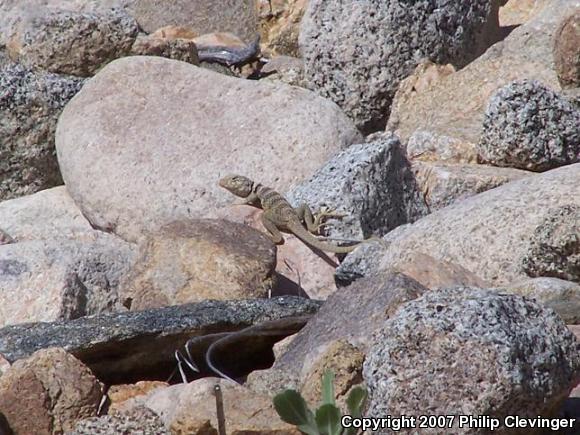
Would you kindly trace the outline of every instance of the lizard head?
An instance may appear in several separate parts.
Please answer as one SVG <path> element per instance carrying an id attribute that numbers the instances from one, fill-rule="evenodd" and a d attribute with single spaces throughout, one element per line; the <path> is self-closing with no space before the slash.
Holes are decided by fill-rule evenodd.
<path id="1" fill-rule="evenodd" d="M 248 178 L 240 175 L 227 175 L 219 180 L 219 186 L 229 191 L 236 196 L 244 198 L 249 196 L 252 192 L 254 182 Z"/>

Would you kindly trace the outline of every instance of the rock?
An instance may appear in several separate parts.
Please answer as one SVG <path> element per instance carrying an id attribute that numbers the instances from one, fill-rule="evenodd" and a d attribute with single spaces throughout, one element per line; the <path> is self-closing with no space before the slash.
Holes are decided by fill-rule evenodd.
<path id="1" fill-rule="evenodd" d="M 4 231 L 5 230 L 0 229 L 0 245 L 8 244 L 10 243 L 14 243 L 14 239 L 8 234 Z"/>
<path id="2" fill-rule="evenodd" d="M 407 157 L 414 161 L 438 162 L 468 164 L 477 163 L 477 151 L 472 143 L 456 139 L 456 138 L 421 130 L 416 130 L 409 138 L 407 142 Z"/>
<path id="3" fill-rule="evenodd" d="M 56 141 L 61 171 L 72 197 L 95 227 L 109 229 L 129 241 L 134 241 L 144 233 L 154 232 L 164 224 L 194 217 L 214 217 L 216 209 L 232 202 L 232 196 L 216 184 L 224 174 L 236 172 L 285 190 L 290 184 L 312 173 L 336 151 L 361 139 L 359 133 L 334 104 L 298 88 L 230 78 L 180 62 L 154 57 L 133 57 L 116 60 L 99 72 L 66 108 L 59 121 Z"/>
<path id="4" fill-rule="evenodd" d="M 108 62 L 128 54 L 137 36 L 139 28 L 135 20 L 124 11 L 116 9 L 101 13 L 91 12 L 75 12 L 67 10 L 35 10 L 24 15 L 7 44 L 7 50 L 11 59 L 28 67 L 40 69 L 55 73 L 87 77 L 92 75 Z"/>
<path id="5" fill-rule="evenodd" d="M 259 1 L 259 16 L 262 38 L 262 45 L 264 49 L 272 55 L 285 55 L 289 56 L 300 57 L 298 40 L 300 31 L 300 26 L 308 1 L 306 0 L 266 0 L 264 1 Z"/>
<path id="6" fill-rule="evenodd" d="M 101 435 L 124 434 L 157 435 L 170 435 L 173 433 L 167 429 L 158 415 L 150 409 L 143 407 L 137 407 L 128 412 L 85 419 L 77 423 L 73 431 L 67 433 L 67 435 Z"/>
<path id="7" fill-rule="evenodd" d="M 276 56 L 269 60 L 263 67 L 260 73 L 266 77 L 262 80 L 280 82 L 294 86 L 307 88 L 307 83 L 304 77 L 304 68 L 303 61 L 297 58 L 286 56 Z"/>
<path id="8" fill-rule="evenodd" d="M 428 410 L 431 415 L 483 415 L 502 419 L 508 415 L 516 415 L 522 418 L 534 418 L 540 415 L 549 417 L 580 379 L 580 356 L 576 339 L 559 317 L 530 300 L 514 295 L 499 294 L 492 290 L 463 287 L 456 287 L 428 293 L 406 304 L 376 332 L 364 366 L 363 374 L 370 393 L 367 416 L 398 415 L 415 415 L 418 410 Z M 488 428 L 459 427 L 456 422 L 452 433 L 478 434 L 489 433 Z M 497 432 L 503 434 L 514 433 L 513 429 L 500 428 Z M 542 433 L 527 427 L 525 434 Z M 393 433 L 384 429 L 376 433 Z"/>
<path id="9" fill-rule="evenodd" d="M 481 161 L 498 166 L 511 167 L 535 171 L 543 171 L 580 161 L 580 109 L 575 108 L 574 105 L 537 81 L 522 80 L 511 83 L 500 89 L 492 97 L 486 110 L 482 134 L 477 146 Z"/>
<path id="10" fill-rule="evenodd" d="M 214 431 L 218 426 L 216 414 L 216 403 L 214 388 L 216 384 L 221 388 L 227 432 L 232 434 L 251 433 L 263 433 L 285 435 L 300 435 L 298 429 L 282 421 L 277 414 L 269 397 L 261 396 L 242 386 L 226 380 L 214 378 L 205 378 L 186 384 L 174 385 L 164 389 L 154 391 L 144 399 L 134 402 L 138 406 L 143 404 L 158 414 L 164 422 L 166 427 L 171 427 L 173 433 L 177 432 L 182 434 L 201 433 L 194 429 L 208 426 L 206 422 L 210 420 L 210 426 Z"/>
<path id="11" fill-rule="evenodd" d="M 283 390 L 292 389 L 299 391 L 301 386 L 300 373 L 285 369 L 270 368 L 265 370 L 258 370 L 249 374 L 243 386 L 261 395 L 265 395 L 272 398 Z"/>
<path id="12" fill-rule="evenodd" d="M 14 240 L 19 242 L 35 240 L 56 239 L 68 238 L 73 239 L 87 239 L 94 238 L 98 233 L 91 226 L 70 197 L 65 186 L 61 186 L 44 190 L 31 195 L 0 202 L 0 220 L 4 229 L 11 234 Z"/>
<path id="13" fill-rule="evenodd" d="M 373 246 L 363 246 L 348 256 L 340 266 L 340 273 L 350 276 L 364 276 L 368 273 L 391 269 L 392 265 L 406 260 L 417 253 L 428 255 L 438 260 L 456 264 L 495 286 L 508 284 L 516 280 L 533 276 L 554 276 L 564 278 L 577 276 L 577 244 L 574 240 L 575 229 L 574 212 L 580 203 L 580 197 L 577 192 L 580 181 L 580 164 L 574 164 L 512 182 L 466 199 L 435 212 L 412 224 L 397 228 L 384 237 L 384 243 L 389 246 L 386 250 Z"/>
<path id="14" fill-rule="evenodd" d="M 328 344 L 336 340 L 345 340 L 357 347 L 365 354 L 368 347 L 370 338 L 374 330 L 380 327 L 386 319 L 393 315 L 400 305 L 419 296 L 428 289 L 402 274 L 384 274 L 362 279 L 348 287 L 340 289 L 329 297 L 318 313 L 300 332 L 289 345 L 287 350 L 275 361 L 274 368 L 288 370 L 300 373 L 303 367 L 307 367 L 324 353 Z"/>
<path id="15" fill-rule="evenodd" d="M 524 79 L 537 80 L 556 90 L 559 86 L 552 59 L 552 39 L 560 20 L 580 6 L 580 0 L 552 0 L 543 2 L 545 6 L 528 22 L 517 28 L 502 41 L 494 45 L 481 56 L 455 73 L 444 76 L 432 86 L 423 92 L 416 92 L 404 97 L 396 97 L 404 100 L 404 104 L 395 106 L 390 116 L 387 128 L 397 134 L 404 143 L 416 130 L 427 131 L 431 134 L 451 138 L 450 144 L 459 143 L 466 147 L 471 147 L 473 154 L 481 134 L 484 115 L 489 99 L 500 88 L 511 82 Z"/>
<path id="16" fill-rule="evenodd" d="M 192 28 L 196 33 L 201 34 L 215 32 L 231 32 L 248 41 L 253 40 L 257 34 L 257 14 L 254 0 L 230 0 L 218 2 L 211 0 L 200 0 L 193 2 L 186 0 L 168 0 L 163 3 L 163 7 L 159 7 L 157 0 L 131 0 L 127 10 L 138 20 L 139 25 L 145 32 L 150 33 L 164 26 L 172 25 L 177 26 L 186 26 Z"/>
<path id="17" fill-rule="evenodd" d="M 225 300 L 267 297 L 274 284 L 274 269 L 276 262 L 276 247 L 264 234 L 240 224 L 226 221 L 205 219 L 177 222 L 162 227 L 159 232 L 145 241 L 139 249 L 140 253 L 123 287 L 123 298 L 131 300 L 131 309 L 136 310 L 208 300 Z"/>
<path id="18" fill-rule="evenodd" d="M 328 236 L 352 239 L 360 239 L 375 233 L 384 234 L 400 225 L 414 221 L 429 212 L 417 188 L 410 165 L 405 156 L 398 138 L 393 135 L 387 135 L 381 138 L 368 143 L 353 145 L 336 155 L 306 181 L 291 190 L 287 196 L 288 200 L 296 207 L 303 203 L 307 204 L 314 210 L 319 210 L 325 206 L 340 214 L 344 214 L 343 218 L 328 220 L 331 224 L 328 231 Z"/>
<path id="19" fill-rule="evenodd" d="M 516 180 L 532 175 L 530 172 L 509 168 L 499 168 L 481 165 L 434 163 L 415 161 L 412 166 L 419 188 L 427 205 L 432 212 L 472 196 Z"/>
<path id="20" fill-rule="evenodd" d="M 439 63 L 452 63 L 458 66 L 464 66 L 483 52 L 496 38 L 498 27 L 496 16 L 500 1 L 445 2 L 441 1 L 404 4 L 393 0 L 389 1 L 371 0 L 337 3 L 320 0 L 310 0 L 303 19 L 300 36 L 300 48 L 305 61 L 305 70 L 308 81 L 321 95 L 337 103 L 355 122 L 363 132 L 377 131 L 385 126 L 393 96 L 400 81 L 410 74 L 422 58 L 428 58 Z"/>
<path id="21" fill-rule="evenodd" d="M 159 388 L 165 388 L 169 386 L 168 382 L 154 381 L 141 381 L 134 384 L 116 385 L 112 385 L 108 390 L 107 395 L 110 403 L 108 407 L 108 414 L 114 415 L 123 413 L 118 409 L 123 407 L 124 402 L 135 397 L 143 396 Z"/>
<path id="22" fill-rule="evenodd" d="M 82 79 L 32 71 L 21 66 L 9 64 L 0 70 L 0 133 L 0 200 L 10 199 L 62 184 L 62 180 L 54 153 L 54 134 L 58 117 L 66 104 L 80 89 L 84 83 Z"/>
<path id="23" fill-rule="evenodd" d="M 534 277 L 548 276 L 570 280 L 580 283 L 580 207 L 576 204 L 550 208 L 546 210 L 546 215 L 542 223 L 537 226 L 531 237 L 530 249 L 523 259 L 523 268 L 528 275 Z"/>
<path id="24" fill-rule="evenodd" d="M 172 40 L 179 39 L 192 40 L 199 36 L 199 34 L 189 27 L 185 26 L 176 26 L 168 25 L 170 26 L 165 26 L 158 29 L 154 32 L 149 35 L 152 37 L 158 39 L 167 39 Z"/>
<path id="25" fill-rule="evenodd" d="M 5 417 L 14 434 L 35 434 L 39 435 L 68 432 L 78 420 L 92 416 L 96 414 L 102 395 L 102 386 L 87 367 L 71 355 L 66 353 L 63 349 L 53 348 L 38 351 L 25 360 L 17 361 L 0 379 L 0 411 Z"/>
<path id="26" fill-rule="evenodd" d="M 530 278 L 509 284 L 500 288 L 503 291 L 524 296 L 535 299 L 538 303 L 555 311 L 563 320 L 566 324 L 576 324 L 580 323 L 580 285 L 572 282 L 556 278 Z"/>
<path id="27" fill-rule="evenodd" d="M 120 304 L 118 291 L 121 278 L 127 273 L 133 257 L 133 248 L 127 243 L 109 234 L 100 234 L 92 239 L 81 240 L 67 239 L 40 240 L 9 244 L 1 247 L 0 252 L 0 301 L 0 326 L 26 322 L 64 320 L 98 313 L 125 310 Z"/>
<path id="28" fill-rule="evenodd" d="M 181 349 L 189 338 L 210 334 L 234 331 L 269 320 L 308 315 L 316 312 L 322 303 L 301 298 L 286 297 L 241 301 L 210 301 L 144 311 L 94 315 L 66 322 L 38 323 L 10 326 L 0 329 L 0 353 L 10 362 L 25 358 L 37 350 L 49 347 L 62 347 L 90 367 L 97 377 L 108 384 L 128 383 L 144 379 L 167 379 L 176 365 L 174 351 Z M 204 355 L 192 355 L 195 361 L 203 361 Z M 237 354 L 241 358 L 243 346 Z"/>
<path id="29" fill-rule="evenodd" d="M 550 0 L 509 0 L 505 5 L 500 8 L 499 13 L 499 22 L 501 27 L 508 27 L 517 26 L 527 22 L 534 16 L 544 7 L 552 1 Z"/>
<path id="30" fill-rule="evenodd" d="M 309 404 L 316 404 L 322 399 L 322 379 L 326 370 L 331 370 L 334 375 L 334 382 L 333 382 L 335 398 L 341 408 L 346 408 L 344 405 L 345 400 L 353 386 L 363 383 L 362 370 L 363 364 L 365 357 L 364 353 L 351 344 L 346 340 L 337 340 L 327 344 L 325 349 L 316 361 L 311 361 L 309 366 L 303 367 L 302 374 L 302 383 L 301 394 Z"/>
<path id="31" fill-rule="evenodd" d="M 580 87 L 580 11 L 576 10 L 573 14 L 563 19 L 555 33 L 553 54 L 558 78 L 562 87 L 567 88 Z"/>
<path id="32" fill-rule="evenodd" d="M 193 41 L 185 39 L 177 39 L 161 38 L 150 35 L 139 36 L 135 41 L 131 48 L 131 54 L 135 55 L 158 56 L 181 61 L 197 65 L 199 64 L 196 45 Z"/>

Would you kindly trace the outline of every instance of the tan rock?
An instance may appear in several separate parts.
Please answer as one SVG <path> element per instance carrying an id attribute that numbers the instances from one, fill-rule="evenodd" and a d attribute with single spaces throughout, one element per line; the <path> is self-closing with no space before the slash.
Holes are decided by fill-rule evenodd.
<path id="1" fill-rule="evenodd" d="M 71 355 L 57 347 L 36 352 L 29 358 L 17 361 L 0 379 L 0 413 L 4 415 L 15 435 L 39 435 L 61 433 L 72 430 L 78 420 L 96 415 L 101 398 L 101 385 L 88 368 Z"/>
<path id="2" fill-rule="evenodd" d="M 509 0 L 504 6 L 499 9 L 499 21 L 501 26 L 504 27 L 515 26 L 520 25 L 528 21 L 537 13 L 551 1 L 549 0 Z"/>
<path id="3" fill-rule="evenodd" d="M 481 56 L 457 72 L 443 77 L 439 81 L 423 92 L 397 97 L 402 102 L 393 108 L 387 127 L 399 135 L 405 141 L 417 131 L 427 131 L 432 134 L 452 138 L 461 143 L 465 143 L 474 149 L 479 139 L 485 110 L 489 99 L 499 88 L 515 80 L 524 79 L 536 79 L 554 89 L 559 89 L 557 77 L 553 68 L 552 55 L 552 38 L 561 19 L 580 6 L 579 0 L 552 0 L 528 22 L 517 28 L 504 40 L 495 44 Z"/>
<path id="4" fill-rule="evenodd" d="M 434 163 L 415 161 L 412 167 L 419 187 L 427 204 L 432 212 L 474 195 L 499 186 L 503 184 L 533 175 L 531 172 L 509 168 L 503 168 L 479 165 Z"/>
<path id="5" fill-rule="evenodd" d="M 195 65 L 199 64 L 197 49 L 195 43 L 191 40 L 184 39 L 162 38 L 147 35 L 145 36 L 140 36 L 136 39 L 131 48 L 131 55 L 157 56 L 182 61 Z"/>
<path id="6" fill-rule="evenodd" d="M 301 59 L 293 57 L 280 55 L 282 56 L 276 56 L 269 60 L 267 64 L 262 67 L 261 74 L 265 76 L 262 80 L 271 81 L 277 81 L 291 85 L 307 88 L 307 82 L 304 76 L 304 67 L 303 62 Z"/>
<path id="7" fill-rule="evenodd" d="M 133 242 L 145 233 L 154 233 L 164 224 L 194 217 L 215 217 L 215 210 L 232 202 L 232 195 L 217 186 L 218 178 L 229 173 L 239 173 L 282 190 L 311 174 L 335 152 L 361 139 L 360 134 L 336 105 L 308 91 L 294 87 L 232 78 L 184 63 L 156 57 L 135 56 L 120 59 L 109 64 L 88 82 L 64 111 L 59 120 L 56 139 L 60 168 L 70 193 L 85 215 L 96 227 L 107 229 Z"/>
<path id="8" fill-rule="evenodd" d="M 315 361 L 307 361 L 302 370 L 302 384 L 301 392 L 307 403 L 314 404 L 318 404 L 322 396 L 322 379 L 326 370 L 331 370 L 334 375 L 334 386 L 335 398 L 338 404 L 343 404 L 353 386 L 363 383 L 362 370 L 365 355 L 359 349 L 345 340 L 336 340 L 325 345 L 323 350 Z"/>
<path id="9" fill-rule="evenodd" d="M 556 69 L 560 83 L 565 88 L 574 88 L 580 87 L 580 9 L 561 21 L 554 37 L 554 53 L 553 53 Z"/>
<path id="10" fill-rule="evenodd" d="M 461 285 L 480 287 L 487 287 L 488 284 L 474 273 L 457 264 L 442 260 L 438 260 L 428 255 L 418 252 L 413 252 L 408 256 L 391 265 L 391 270 L 404 274 L 412 278 L 427 288 L 432 289 Z"/>
<path id="11" fill-rule="evenodd" d="M 242 48 L 246 47 L 246 43 L 240 38 L 233 33 L 225 32 L 214 32 L 212 33 L 208 33 L 198 36 L 193 39 L 197 46 L 222 46 L 234 48 Z"/>
<path id="12" fill-rule="evenodd" d="M 114 414 L 120 412 L 120 408 L 122 408 L 124 402 L 135 397 L 143 396 L 157 389 L 169 386 L 169 383 L 158 381 L 140 381 L 134 384 L 114 385 L 110 387 L 107 393 L 110 403 L 108 409 L 108 414 Z"/>
<path id="13" fill-rule="evenodd" d="M 155 38 L 170 39 L 181 39 L 192 40 L 200 35 L 190 27 L 182 26 L 178 26 L 168 25 L 170 26 L 165 26 L 158 29 L 150 35 Z"/>
<path id="14" fill-rule="evenodd" d="M 406 148 L 407 156 L 410 160 L 416 160 L 430 162 L 435 162 L 439 161 L 451 163 L 477 163 L 478 157 L 477 151 L 474 144 L 466 140 L 459 139 L 455 137 L 423 130 L 416 130 L 408 139 Z"/>
<path id="15" fill-rule="evenodd" d="M 159 232 L 148 239 L 141 245 L 139 257 L 124 284 L 122 292 L 124 300 L 131 300 L 131 309 L 136 310 L 214 299 L 223 300 L 267 297 L 274 284 L 273 272 L 276 261 L 276 248 L 267 237 L 248 227 L 228 221 L 207 219 L 177 222 L 162 227 Z"/>
<path id="16" fill-rule="evenodd" d="M 262 45 L 265 51 L 272 55 L 285 55 L 299 57 L 298 37 L 300 30 L 300 24 L 308 2 L 307 0 L 267 0 L 258 2 L 260 26 L 262 38 Z"/>
<path id="17" fill-rule="evenodd" d="M 221 387 L 226 420 L 226 430 L 228 434 L 254 433 L 284 435 L 299 435 L 299 431 L 295 427 L 283 422 L 279 417 L 274 409 L 270 397 L 257 394 L 244 387 L 222 379 L 210 378 L 205 378 L 186 384 L 174 385 L 167 388 L 150 393 L 142 403 L 160 415 L 166 426 L 171 427 L 184 433 L 216 433 L 210 428 L 218 428 L 214 387 L 217 383 Z M 187 428 L 193 432 L 184 432 Z M 211 427 L 206 423 L 209 419 Z"/>

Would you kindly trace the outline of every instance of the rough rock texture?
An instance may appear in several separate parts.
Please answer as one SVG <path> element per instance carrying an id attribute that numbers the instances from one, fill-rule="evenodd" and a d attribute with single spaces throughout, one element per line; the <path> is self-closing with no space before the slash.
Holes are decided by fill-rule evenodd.
<path id="1" fill-rule="evenodd" d="M 258 0 L 258 6 L 259 18 L 263 50 L 272 55 L 285 55 L 299 57 L 299 46 L 298 42 L 300 30 L 300 26 L 308 1 L 306 0 Z"/>
<path id="2" fill-rule="evenodd" d="M 395 135 L 387 135 L 368 143 L 354 145 L 334 156 L 308 180 L 291 190 L 287 197 L 294 207 L 306 202 L 313 210 L 318 210 L 325 206 L 344 216 L 339 219 L 332 219 L 328 234 L 332 237 L 341 237 L 357 240 L 375 233 L 384 234 L 400 225 L 414 221 L 427 214 L 428 210 L 418 190 L 410 165 L 405 156 L 401 144 Z"/>
<path id="3" fill-rule="evenodd" d="M 577 10 L 567 18 L 563 19 L 555 33 L 554 40 L 554 48 L 553 55 L 558 76 L 561 85 L 565 88 L 580 87 L 580 10 Z"/>
<path id="4" fill-rule="evenodd" d="M 342 107 L 361 129 L 366 132 L 379 130 L 385 126 L 393 96 L 400 81 L 410 74 L 421 59 L 426 57 L 438 63 L 453 63 L 462 67 L 483 52 L 494 40 L 498 26 L 496 13 L 500 2 L 485 0 L 465 2 L 450 2 L 442 0 L 409 3 L 396 0 L 376 0 L 331 2 L 324 0 L 310 0 L 303 19 L 300 36 L 300 48 L 306 63 L 306 75 L 313 88 Z"/>
<path id="5" fill-rule="evenodd" d="M 41 191 L 31 195 L 0 202 L 0 221 L 2 225 L 2 229 L 7 231 L 15 241 L 21 242 L 33 240 L 65 238 L 78 239 L 94 238 L 98 232 L 94 230 L 75 204 L 64 186 L 54 188 Z"/>
<path id="6" fill-rule="evenodd" d="M 29 241 L 4 245 L 0 252 L 0 326 L 26 322 L 64 320 L 97 313 L 126 310 L 120 303 L 118 291 L 121 278 L 127 273 L 133 258 L 133 247 L 116 237 L 102 233 L 83 240 L 66 239 L 60 238 L 48 240 Z"/>
<path id="7" fill-rule="evenodd" d="M 146 240 L 140 248 L 140 253 L 123 287 L 123 299 L 131 298 L 131 309 L 136 310 L 208 300 L 225 300 L 267 297 L 274 284 L 273 274 L 276 261 L 276 248 L 266 235 L 246 226 L 222 220 L 205 219 L 186 222 L 176 222 L 162 227 L 160 231 Z"/>
<path id="8" fill-rule="evenodd" d="M 479 165 L 434 163 L 415 161 L 412 166 L 416 179 L 417 184 L 429 209 L 435 211 L 474 195 L 513 181 L 532 175 L 532 173 L 510 168 L 499 168 Z"/>
<path id="9" fill-rule="evenodd" d="M 509 0 L 506 4 L 499 9 L 499 22 L 501 27 L 507 27 L 520 25 L 528 21 L 551 0 Z"/>
<path id="10" fill-rule="evenodd" d="M 189 0 L 131 0 L 128 10 L 137 20 L 141 28 L 147 33 L 151 33 L 160 28 L 169 25 L 186 26 L 190 27 L 199 34 L 215 32 L 231 32 L 249 42 L 255 38 L 258 32 L 257 25 L 257 13 L 254 0 L 224 0 L 217 2 L 213 0 L 197 0 L 193 2 Z"/>
<path id="11" fill-rule="evenodd" d="M 154 435 L 170 435 L 173 433 L 167 429 L 157 414 L 148 408 L 142 407 L 136 407 L 132 410 L 114 415 L 107 415 L 100 417 L 94 417 L 82 420 L 76 424 L 73 431 L 67 433 L 67 435 L 102 435 L 125 434 Z"/>
<path id="12" fill-rule="evenodd" d="M 384 237 L 384 242 L 390 246 L 386 249 L 369 244 L 348 255 L 337 272 L 349 276 L 362 276 L 382 270 L 390 270 L 392 264 L 403 261 L 418 252 L 428 255 L 436 259 L 454 263 L 472 272 L 493 285 L 503 285 L 531 275 L 531 270 L 538 270 L 533 276 L 558 276 L 563 278 L 577 275 L 577 226 L 574 222 L 578 217 L 580 174 L 580 164 L 573 164 L 510 183 L 471 197 L 433 213 L 414 223 L 397 228 Z"/>
<path id="13" fill-rule="evenodd" d="M 71 355 L 58 348 L 39 350 L 28 358 L 14 363 L 10 369 L 0 377 L 0 412 L 5 416 L 8 423 L 15 434 L 29 434 L 42 435 L 61 434 L 72 429 L 77 420 L 95 415 L 102 395 L 101 385 L 88 368 Z"/>
<path id="14" fill-rule="evenodd" d="M 54 136 L 57 120 L 63 108 L 72 97 L 79 91 L 83 84 L 82 79 L 32 71 L 10 63 L 0 70 L 0 201 L 28 194 L 61 184 L 62 180 L 54 153 Z"/>
<path id="15" fill-rule="evenodd" d="M 491 98 L 485 113 L 483 131 L 477 146 L 480 159 L 484 162 L 499 166 L 512 167 L 535 171 L 542 171 L 580 161 L 580 110 L 571 103 L 537 81 L 524 80 L 513 82 L 498 90 Z"/>
<path id="16" fill-rule="evenodd" d="M 137 37 L 131 49 L 131 55 L 137 55 L 158 56 L 181 61 L 197 65 L 199 64 L 197 48 L 193 41 L 181 38 L 177 39 L 161 38 L 150 35 L 145 35 Z"/>
<path id="17" fill-rule="evenodd" d="M 36 10 L 27 12 L 18 24 L 7 44 L 7 50 L 11 59 L 28 67 L 41 69 L 55 73 L 87 77 L 92 75 L 104 65 L 112 60 L 128 54 L 139 31 L 136 21 L 124 11 L 116 9 L 101 13 L 91 12 L 76 12 L 65 10 Z"/>
<path id="18" fill-rule="evenodd" d="M 457 287 L 429 293 L 405 305 L 375 333 L 372 346 L 365 361 L 363 374 L 370 393 L 370 405 L 366 415 L 375 417 L 387 415 L 414 415 L 419 410 L 429 410 L 432 415 L 486 415 L 499 418 L 509 415 L 534 418 L 538 415 L 550 415 L 567 396 L 573 387 L 580 379 L 580 355 L 576 339 L 557 315 L 528 299 L 513 295 L 499 294 L 492 290 Z M 490 429 L 460 428 L 456 425 L 450 433 L 488 434 Z M 518 430 L 502 428 L 496 432 L 504 434 L 523 433 L 528 434 L 539 433 L 530 428 Z M 394 433 L 386 429 L 376 433 Z"/>
<path id="19" fill-rule="evenodd" d="M 56 136 L 59 164 L 69 192 L 90 222 L 98 228 L 107 228 L 126 239 L 135 240 L 144 232 L 153 232 L 164 224 L 193 217 L 214 217 L 216 209 L 232 201 L 231 195 L 217 185 L 218 178 L 228 173 L 239 173 L 284 190 L 293 182 L 311 174 L 335 152 L 361 139 L 360 134 L 336 105 L 300 88 L 231 78 L 184 63 L 161 58 L 136 56 L 116 60 L 99 72 L 68 105 L 60 118 Z"/>
<path id="20" fill-rule="evenodd" d="M 443 77 L 431 87 L 423 92 L 409 92 L 405 95 L 397 95 L 397 99 L 402 100 L 393 110 L 389 119 L 388 128 L 398 134 L 402 141 L 406 141 L 416 130 L 427 131 L 436 136 L 445 136 L 474 150 L 480 136 L 485 111 L 490 97 L 501 87 L 516 80 L 527 79 L 537 80 L 556 90 L 559 86 L 553 63 L 552 51 L 553 43 L 552 38 L 561 19 L 580 7 L 580 0 L 551 0 L 542 2 L 542 7 L 530 21 L 515 29 L 507 38 L 491 47 L 486 53 L 455 73 Z"/>
<path id="21" fill-rule="evenodd" d="M 298 429 L 282 421 L 278 416 L 269 397 L 260 395 L 242 386 L 223 379 L 211 378 L 205 378 L 186 384 L 174 385 L 164 389 L 154 391 L 144 398 L 133 399 L 136 406 L 144 405 L 158 414 L 167 427 L 171 427 L 173 433 L 191 434 L 196 433 L 209 433 L 195 430 L 206 425 L 205 431 L 209 430 L 205 423 L 209 419 L 211 428 L 217 428 L 216 404 L 214 390 L 216 384 L 220 386 L 222 393 L 227 432 L 232 434 L 253 433 L 288 435 L 300 435 Z"/>
<path id="22" fill-rule="evenodd" d="M 307 83 L 304 77 L 304 65 L 302 59 L 286 56 L 276 56 L 269 60 L 270 61 L 261 68 L 261 74 L 265 76 L 262 80 L 280 82 L 294 86 L 297 86 L 307 88 Z"/>
<path id="23" fill-rule="evenodd" d="M 384 274 L 362 279 L 350 286 L 339 290 L 329 297 L 318 313 L 295 338 L 289 345 L 286 351 L 276 361 L 274 368 L 300 372 L 303 367 L 307 367 L 324 353 L 329 342 L 341 339 L 346 340 L 364 352 L 368 349 L 370 338 L 373 332 L 383 324 L 384 320 L 392 316 L 400 305 L 423 294 L 427 289 L 410 278 L 400 274 Z"/>
<path id="24" fill-rule="evenodd" d="M 107 413 L 111 415 L 121 413 L 120 409 L 123 407 L 124 402 L 135 397 L 143 396 L 159 388 L 165 388 L 170 385 L 166 382 L 156 381 L 140 381 L 134 384 L 113 385 L 108 389 L 107 394 L 109 402 Z"/>
<path id="25" fill-rule="evenodd" d="M 500 288 L 501 291 L 517 294 L 535 299 L 538 303 L 554 310 L 563 320 L 567 324 L 580 324 L 580 285 L 572 282 L 556 278 L 530 278 L 509 284 Z"/>
<path id="26" fill-rule="evenodd" d="M 527 274 L 534 277 L 544 276 L 560 278 L 580 283 L 580 206 L 576 204 L 550 208 L 546 212 L 546 217 L 536 228 L 531 238 L 530 250 L 523 260 L 523 267 Z"/>
<path id="27" fill-rule="evenodd" d="M 167 379 L 176 366 L 174 351 L 182 349 L 188 339 L 208 334 L 234 331 L 269 320 L 308 315 L 317 312 L 322 303 L 302 298 L 285 297 L 242 301 L 211 301 L 143 311 L 90 316 L 66 322 L 41 323 L 10 326 L 0 329 L 0 353 L 10 362 L 26 357 L 38 350 L 49 347 L 63 347 L 89 366 L 94 373 L 105 383 L 125 383 L 142 379 Z M 203 355 L 193 355 L 195 361 L 203 361 Z"/>
<path id="28" fill-rule="evenodd" d="M 438 161 L 446 163 L 459 163 L 466 164 L 477 163 L 477 152 L 473 144 L 465 141 L 459 140 L 453 137 L 422 130 L 416 130 L 409 138 L 406 145 L 407 157 L 412 160 L 427 161 L 427 162 Z"/>

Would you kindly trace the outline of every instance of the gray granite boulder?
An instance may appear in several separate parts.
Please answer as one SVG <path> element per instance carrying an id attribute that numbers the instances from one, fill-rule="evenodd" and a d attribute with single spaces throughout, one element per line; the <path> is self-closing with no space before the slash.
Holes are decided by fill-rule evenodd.
<path id="1" fill-rule="evenodd" d="M 84 82 L 82 79 L 48 73 L 37 72 L 8 62 L 0 71 L 0 146 L 0 200 L 8 199 L 33 193 L 63 183 L 54 150 L 54 136 L 57 120 L 65 105 L 81 88 Z"/>
<path id="2" fill-rule="evenodd" d="M 137 36 L 139 29 L 135 20 L 121 9 L 114 9 L 104 12 L 77 12 L 65 10 L 40 10 L 23 12 L 24 15 L 11 33 L 12 35 L 7 42 L 7 50 L 11 59 L 29 67 L 56 73 L 86 77 L 92 75 L 104 65 L 114 59 L 127 55 Z"/>
<path id="3" fill-rule="evenodd" d="M 563 322 L 553 311 L 545 309 L 531 300 L 514 295 L 501 294 L 492 290 L 463 287 L 456 287 L 429 293 L 404 305 L 376 332 L 364 366 L 363 374 L 371 396 L 366 416 L 377 417 L 388 415 L 417 415 L 427 412 L 432 415 L 458 415 L 487 416 L 502 419 L 508 415 L 533 418 L 539 415 L 551 416 L 580 379 L 580 355 L 578 342 Z M 447 427 L 446 433 L 463 434 L 488 434 L 489 428 L 459 427 L 457 417 L 452 428 Z M 520 433 L 501 426 L 496 432 L 503 434 Z M 527 427 L 525 434 L 536 434 L 542 431 Z M 386 428 L 375 432 L 383 434 L 394 433 Z"/>
<path id="4" fill-rule="evenodd" d="M 370 142 L 351 146 L 333 157 L 307 180 L 291 190 L 287 196 L 288 200 L 296 207 L 303 203 L 309 204 L 313 211 L 326 207 L 344 216 L 338 219 L 329 219 L 328 236 L 335 237 L 361 239 L 375 233 L 384 234 L 400 225 L 414 221 L 427 214 L 428 210 L 416 184 L 414 176 L 401 144 L 395 135 L 386 134 Z"/>
<path id="5" fill-rule="evenodd" d="M 156 57 L 135 56 L 114 60 L 92 78 L 66 108 L 59 120 L 56 136 L 59 164 L 69 192 L 84 214 L 95 227 L 113 232 L 132 242 L 144 234 L 154 232 L 165 224 L 194 217 L 215 217 L 216 210 L 233 202 L 231 194 L 218 186 L 217 181 L 226 174 L 237 173 L 282 190 L 310 175 L 336 152 L 362 139 L 355 127 L 335 104 L 303 89 L 282 85 L 232 78 L 182 62 Z"/>
<path id="6" fill-rule="evenodd" d="M 535 171 L 543 171 L 564 165 L 580 161 L 580 110 L 567 100 L 537 81 L 523 80 L 513 82 L 501 88 L 492 96 L 487 107 L 483 124 L 483 131 L 477 146 L 481 161 L 499 166 L 511 167 Z"/>
<path id="7" fill-rule="evenodd" d="M 578 280 L 578 228 L 580 197 L 577 190 L 580 183 L 580 164 L 573 164 L 506 184 L 463 200 L 424 217 L 414 223 L 398 227 L 383 238 L 388 248 L 384 249 L 378 244 L 369 244 L 348 255 L 337 271 L 337 278 L 346 281 L 391 268 L 392 264 L 403 262 L 419 253 L 431 256 L 439 261 L 446 261 L 463 267 L 495 286 L 508 284 L 513 281 L 531 276 L 543 276 L 558 277 L 574 281 Z"/>
<path id="8" fill-rule="evenodd" d="M 393 96 L 400 81 L 410 74 L 421 59 L 426 57 L 438 63 L 453 63 L 462 67 L 481 53 L 487 45 L 486 40 L 497 28 L 497 9 L 501 1 L 479 0 L 467 2 L 450 2 L 441 0 L 416 2 L 402 2 L 398 0 L 374 0 L 334 2 L 323 0 L 310 0 L 304 16 L 299 39 L 301 52 L 305 60 L 305 73 L 310 85 L 322 95 L 337 103 L 355 122 L 360 129 L 366 132 L 379 130 L 385 126 Z"/>

